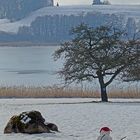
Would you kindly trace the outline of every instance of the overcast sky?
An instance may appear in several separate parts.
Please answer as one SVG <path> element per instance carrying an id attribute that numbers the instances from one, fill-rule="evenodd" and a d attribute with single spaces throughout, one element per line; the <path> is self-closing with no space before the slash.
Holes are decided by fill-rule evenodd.
<path id="1" fill-rule="evenodd" d="M 75 4 L 81 5 L 86 4 L 87 5 L 91 5 L 93 0 L 54 0 L 56 5 L 56 2 L 59 2 L 60 5 L 77 5 Z M 138 5 L 139 4 L 140 6 L 140 0 L 108 0 L 113 4 L 133 4 Z"/>

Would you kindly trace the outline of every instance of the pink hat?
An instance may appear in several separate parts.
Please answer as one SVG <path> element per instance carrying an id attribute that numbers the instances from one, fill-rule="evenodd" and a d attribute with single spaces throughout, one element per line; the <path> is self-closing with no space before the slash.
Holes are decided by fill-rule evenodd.
<path id="1" fill-rule="evenodd" d="M 112 131 L 110 128 L 106 127 L 103 127 L 100 129 L 100 133 L 102 131 L 107 131 L 105 132 Z"/>

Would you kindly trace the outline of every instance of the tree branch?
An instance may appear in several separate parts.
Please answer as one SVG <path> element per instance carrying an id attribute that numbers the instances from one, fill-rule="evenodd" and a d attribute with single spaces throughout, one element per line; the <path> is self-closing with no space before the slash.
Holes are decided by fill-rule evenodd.
<path id="1" fill-rule="evenodd" d="M 116 77 L 126 66 L 123 66 L 118 69 L 116 71 L 112 77 L 111 77 L 109 81 L 105 83 L 105 86 L 108 86 Z"/>

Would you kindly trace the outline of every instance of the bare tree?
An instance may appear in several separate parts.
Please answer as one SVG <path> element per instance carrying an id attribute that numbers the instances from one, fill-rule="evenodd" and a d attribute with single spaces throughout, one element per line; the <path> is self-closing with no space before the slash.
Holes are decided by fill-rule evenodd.
<path id="1" fill-rule="evenodd" d="M 93 0 L 92 6 L 93 5 L 110 5 L 111 4 L 108 0 L 104 0 L 102 3 L 101 0 Z"/>
<path id="2" fill-rule="evenodd" d="M 101 93 L 101 98 L 103 102 L 107 102 L 108 98 L 106 89 L 108 85 L 110 85 L 115 78 L 119 74 L 136 60 L 137 54 L 135 50 L 135 49 L 138 44 L 136 40 L 127 40 L 124 36 L 124 32 L 119 30 L 112 27 L 102 26 L 95 28 L 89 27 L 85 24 L 81 24 L 72 30 L 72 34 L 74 38 L 74 39 L 61 45 L 61 48 L 56 51 L 55 54 L 55 58 L 56 60 L 62 57 L 66 58 L 65 59 L 65 62 L 61 71 L 58 72 L 64 79 L 66 83 L 78 82 L 76 83 L 78 83 L 82 81 L 93 81 L 96 77 L 98 80 L 100 85 Z"/>
<path id="3" fill-rule="evenodd" d="M 107 0 L 105 0 L 101 3 L 103 3 L 103 5 L 111 5 L 111 3 Z"/>
<path id="4" fill-rule="evenodd" d="M 100 0 L 93 0 L 93 5 L 97 5 L 102 3 L 101 2 Z"/>
<path id="5" fill-rule="evenodd" d="M 125 69 L 124 69 L 122 77 L 125 82 L 134 81 L 140 81 L 140 45 L 140 41 L 136 43 L 139 44 L 139 46 L 138 44 L 136 50 L 137 54 L 137 58 L 136 56 L 137 60 L 136 58 L 135 61 Z"/>
<path id="6" fill-rule="evenodd" d="M 135 20 L 132 18 L 128 18 L 126 26 L 126 33 L 128 38 L 132 38 L 131 41 L 136 40 L 137 40 L 137 44 L 135 48 L 135 50 L 137 53 L 137 59 L 134 59 L 136 60 L 132 63 L 131 64 L 130 66 L 125 69 L 123 74 L 122 77 L 123 81 L 127 82 L 132 81 L 140 81 L 140 29 L 138 28 L 137 27 Z"/>
<path id="7" fill-rule="evenodd" d="M 140 59 L 137 64 L 134 64 L 127 68 L 124 72 L 123 77 L 122 75 L 123 81 L 127 82 L 136 81 L 140 81 Z"/>

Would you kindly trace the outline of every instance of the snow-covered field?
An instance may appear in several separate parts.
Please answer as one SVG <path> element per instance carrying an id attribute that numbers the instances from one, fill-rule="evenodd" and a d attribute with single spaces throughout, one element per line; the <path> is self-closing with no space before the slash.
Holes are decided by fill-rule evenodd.
<path id="1" fill-rule="evenodd" d="M 122 137 L 127 136 L 126 140 L 140 140 L 140 100 L 113 100 L 113 103 L 92 103 L 90 102 L 96 99 L 0 99 L 0 140 L 96 140 L 100 128 L 104 126 L 109 126 L 112 130 L 112 134 L 113 140 L 120 140 Z M 57 124 L 61 133 L 51 134 L 39 134 L 35 135 L 15 134 L 9 134 L 7 135 L 3 134 L 3 130 L 7 122 L 12 115 L 18 114 L 24 111 L 29 111 L 32 110 L 36 110 L 40 111 L 45 118 L 47 122 L 52 122 Z M 132 101 L 130 102 L 127 101 Z"/>
<path id="2" fill-rule="evenodd" d="M 37 17 L 41 16 L 52 15 L 50 16 L 59 15 L 68 15 L 66 16 L 75 15 L 81 15 L 81 14 L 85 15 L 89 12 L 94 13 L 113 14 L 118 15 L 122 15 L 127 18 L 129 17 L 134 18 L 138 23 L 140 20 L 140 5 L 95 5 L 93 6 L 86 5 L 82 6 L 68 6 L 52 7 L 48 7 L 42 8 L 33 12 L 28 16 L 23 19 L 19 20 L 20 21 L 10 22 L 9 20 L 5 19 L 0 19 L 0 31 L 15 33 L 17 33 L 19 28 L 19 27 L 26 26 L 30 26 L 30 25 Z"/>

